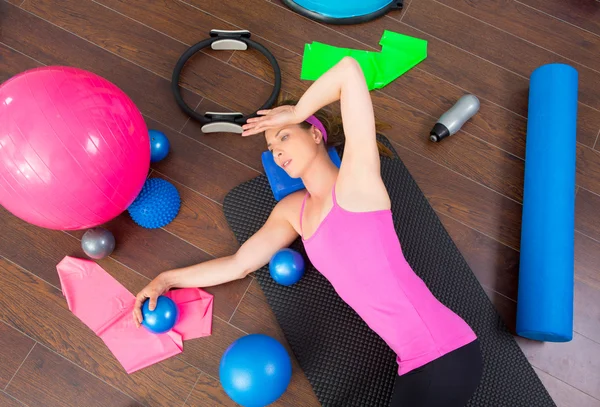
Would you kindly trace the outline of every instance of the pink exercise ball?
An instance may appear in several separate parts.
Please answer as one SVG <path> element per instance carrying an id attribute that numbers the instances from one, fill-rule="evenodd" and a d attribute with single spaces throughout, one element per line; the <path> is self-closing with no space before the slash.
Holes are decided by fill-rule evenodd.
<path id="1" fill-rule="evenodd" d="M 0 86 L 0 204 L 13 214 L 27 222 L 44 228 L 60 230 L 72 230 L 90 228 L 111 220 L 127 209 L 141 191 L 149 170 L 150 162 L 150 145 L 147 127 L 140 112 L 128 96 L 111 82 L 90 72 L 70 67 L 53 66 L 29 70 L 15 76 Z"/>

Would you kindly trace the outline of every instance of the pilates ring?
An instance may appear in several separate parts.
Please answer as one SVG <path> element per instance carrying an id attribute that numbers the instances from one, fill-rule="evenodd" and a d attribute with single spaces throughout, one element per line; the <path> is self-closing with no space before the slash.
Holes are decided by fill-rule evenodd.
<path id="1" fill-rule="evenodd" d="M 275 58 L 266 47 L 250 39 L 251 33 L 247 30 L 237 30 L 233 31 L 212 29 L 210 33 L 210 38 L 203 40 L 192 46 L 181 55 L 173 71 L 171 88 L 177 103 L 182 111 L 190 117 L 202 124 L 202 133 L 226 132 L 243 133 L 242 125 L 246 123 L 249 118 L 256 117 L 256 111 L 272 107 L 278 97 L 281 87 L 281 70 Z M 246 117 L 241 112 L 212 112 L 198 113 L 183 100 L 179 79 L 184 66 L 191 57 L 208 46 L 215 50 L 246 50 L 250 47 L 255 49 L 262 53 L 270 63 L 273 69 L 275 79 L 272 93 L 264 104 Z"/>

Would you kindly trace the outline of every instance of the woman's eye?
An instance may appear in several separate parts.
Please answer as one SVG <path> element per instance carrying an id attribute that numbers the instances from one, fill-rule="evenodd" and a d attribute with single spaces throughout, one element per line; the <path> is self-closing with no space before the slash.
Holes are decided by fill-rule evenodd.
<path id="1" fill-rule="evenodd" d="M 285 141 L 288 137 L 287 133 L 285 136 L 284 134 L 281 138 L 282 141 Z"/>

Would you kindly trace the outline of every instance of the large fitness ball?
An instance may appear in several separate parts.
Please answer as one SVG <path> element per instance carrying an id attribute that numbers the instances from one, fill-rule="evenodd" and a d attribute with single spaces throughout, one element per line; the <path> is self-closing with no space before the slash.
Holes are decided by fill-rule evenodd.
<path id="1" fill-rule="evenodd" d="M 304 273 L 305 269 L 305 263 L 301 254 L 294 250 L 289 248 L 285 248 L 278 251 L 271 259 L 269 263 L 269 270 L 272 277 L 276 282 L 282 285 L 289 286 L 294 284 L 300 280 Z"/>
<path id="2" fill-rule="evenodd" d="M 290 357 L 281 343 L 269 336 L 261 334 L 252 334 L 240 338 L 231 344 L 222 356 L 219 373 L 221 384 L 226 392 L 233 401 L 245 407 L 262 407 L 275 402 L 286 390 L 292 377 L 292 369 Z"/>
<path id="3" fill-rule="evenodd" d="M 17 217 L 35 225 L 51 229 L 68 230 L 91 228 L 111 220 L 130 206 L 142 188 L 150 166 L 150 145 L 147 127 L 140 112 L 128 96 L 112 83 L 92 73 L 75 68 L 54 66 L 32 69 L 15 76 L 0 86 L 0 204 Z"/>

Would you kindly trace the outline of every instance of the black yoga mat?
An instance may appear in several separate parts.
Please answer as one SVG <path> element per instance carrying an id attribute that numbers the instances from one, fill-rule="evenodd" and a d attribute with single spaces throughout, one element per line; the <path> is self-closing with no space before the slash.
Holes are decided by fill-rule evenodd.
<path id="1" fill-rule="evenodd" d="M 420 189 L 400 159 L 396 156 L 391 158 L 382 157 L 381 167 L 382 177 L 391 197 L 395 226 L 407 260 L 437 298 L 469 323 L 479 337 L 484 361 L 484 371 L 481 383 L 468 405 L 491 407 L 519 407 L 556 406 L 492 304 Z M 394 353 L 386 345 L 338 295 L 328 281 L 307 262 L 307 270 L 301 281 L 290 287 L 278 285 L 270 277 L 267 266 L 254 273 L 295 355 L 323 406 L 388 406 L 397 371 Z M 265 176 L 260 176 L 233 189 L 225 198 L 224 211 L 229 224 L 241 244 L 261 227 L 276 203 Z M 291 247 L 301 252 L 308 261 L 299 238 Z M 389 141 L 382 136 L 378 139 L 394 151 Z"/>

